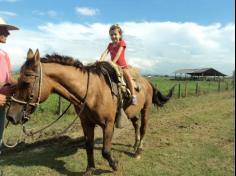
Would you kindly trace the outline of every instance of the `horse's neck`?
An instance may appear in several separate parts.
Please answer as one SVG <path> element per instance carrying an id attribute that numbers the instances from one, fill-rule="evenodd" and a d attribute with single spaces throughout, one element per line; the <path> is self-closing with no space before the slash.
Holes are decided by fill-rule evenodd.
<path id="1" fill-rule="evenodd" d="M 82 101 L 86 95 L 88 79 L 88 74 L 85 70 L 85 72 L 78 68 L 76 68 L 72 66 L 65 66 L 58 64 L 43 64 L 43 68 L 45 76 L 49 78 L 51 80 L 52 84 L 52 91 L 62 96 L 72 102 L 76 104 Z"/>

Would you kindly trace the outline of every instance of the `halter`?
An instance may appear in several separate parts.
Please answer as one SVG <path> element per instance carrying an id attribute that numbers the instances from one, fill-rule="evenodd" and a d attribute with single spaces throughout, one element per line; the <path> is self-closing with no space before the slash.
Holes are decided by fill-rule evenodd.
<path id="1" fill-rule="evenodd" d="M 43 73 L 41 62 L 39 62 L 40 71 L 39 74 L 31 73 L 27 75 L 32 76 L 36 77 L 35 78 L 32 89 L 31 88 L 31 93 L 28 99 L 28 102 L 14 98 L 14 96 L 11 96 L 10 98 L 10 102 L 14 102 L 19 104 L 24 105 L 23 114 L 23 119 L 29 119 L 27 112 L 27 110 L 29 106 L 33 106 L 34 108 L 35 109 L 36 109 L 40 102 L 41 93 L 42 87 L 42 71 Z M 39 81 L 38 96 L 36 102 L 31 102 L 31 101 L 34 97 L 34 91 L 36 84 L 37 77 L 39 77 Z"/>
<path id="2" fill-rule="evenodd" d="M 11 102 L 9 103 L 14 102 L 23 105 L 24 105 L 23 116 L 22 120 L 23 119 L 28 120 L 29 118 L 27 112 L 28 105 L 29 106 L 33 106 L 35 110 L 39 104 L 41 95 L 42 83 L 42 68 L 41 61 L 39 65 L 40 69 L 40 73 L 38 74 L 36 74 L 32 73 L 27 75 L 32 76 L 36 77 L 35 78 L 34 83 L 32 88 L 31 93 L 29 97 L 29 101 L 28 102 L 24 101 L 14 98 L 14 96 L 11 96 L 9 101 Z M 34 95 L 33 92 L 35 88 L 36 82 L 36 78 L 39 77 L 39 88 L 37 100 L 36 102 L 29 102 L 33 99 Z M 3 142 L 6 147 L 11 148 L 15 147 L 20 141 L 22 137 L 22 133 L 21 132 L 20 137 L 16 143 L 12 145 L 7 144 L 4 139 L 5 139 L 5 132 L 3 132 Z M 8 127 L 9 121 L 8 121 L 5 127 L 6 128 Z"/>
<path id="3" fill-rule="evenodd" d="M 87 95 L 88 95 L 89 86 L 90 74 L 88 71 L 87 83 L 86 92 L 84 96 L 80 101 L 79 99 L 80 103 L 79 101 L 80 107 L 81 107 L 79 112 L 75 118 L 70 124 L 68 127 L 63 130 L 64 131 L 60 133 L 60 135 L 66 132 L 74 123 L 79 117 L 83 111 L 85 107 Z M 42 128 L 36 131 L 32 132 L 32 130 L 27 131 L 24 125 L 23 126 L 23 131 L 26 136 L 32 136 L 43 131 L 44 130 L 48 128 L 54 124 L 59 120 L 61 119 L 64 114 L 65 114 L 72 104 L 71 101 L 70 103 L 63 113 L 55 120 L 49 124 Z M 59 136 L 58 134 L 57 136 Z"/>
<path id="4" fill-rule="evenodd" d="M 42 71 L 43 73 L 41 62 L 40 63 L 40 71 L 39 75 L 37 74 L 29 74 L 29 76 L 35 76 L 35 79 L 33 87 L 31 91 L 30 97 L 28 102 L 17 99 L 12 96 L 10 97 L 10 101 L 13 102 L 23 105 L 24 105 L 23 118 L 24 119 L 29 119 L 26 112 L 28 106 L 32 106 L 36 109 L 40 102 L 41 93 L 42 89 Z M 70 125 L 59 134 L 61 134 L 65 133 L 74 123 L 79 117 L 83 111 L 85 107 L 87 95 L 88 95 L 89 84 L 90 76 L 90 72 L 88 71 L 87 83 L 86 90 L 84 97 L 80 100 L 77 100 L 81 106 L 80 111 Z M 54 121 L 41 129 L 34 132 L 28 132 L 23 124 L 22 129 L 22 130 L 25 135 L 28 136 L 32 136 L 48 128 L 58 121 L 67 111 L 70 107 L 72 103 L 70 103 L 63 113 Z M 36 77 L 39 77 L 39 88 L 37 100 L 36 102 L 29 102 L 33 99 L 34 93 L 33 95 L 33 91 L 35 87 L 36 81 Z M 3 133 L 3 142 L 6 147 L 10 148 L 14 148 L 20 141 L 20 139 L 13 145 L 9 145 L 5 142 L 4 137 L 5 136 Z M 8 120 L 6 127 L 5 125 L 5 129 L 6 128 L 9 122 Z M 22 136 L 22 132 L 20 137 L 21 138 Z"/>

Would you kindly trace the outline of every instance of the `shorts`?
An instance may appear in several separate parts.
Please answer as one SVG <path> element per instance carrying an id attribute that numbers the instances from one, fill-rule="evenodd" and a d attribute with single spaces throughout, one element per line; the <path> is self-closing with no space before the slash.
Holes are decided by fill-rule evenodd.
<path id="1" fill-rule="evenodd" d="M 128 65 L 124 65 L 119 67 L 123 68 L 121 69 L 128 69 Z"/>

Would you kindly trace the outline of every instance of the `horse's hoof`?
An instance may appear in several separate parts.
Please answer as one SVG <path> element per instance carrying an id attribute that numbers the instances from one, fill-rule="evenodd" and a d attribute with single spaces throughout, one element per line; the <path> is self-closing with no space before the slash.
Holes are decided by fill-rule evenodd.
<path id="1" fill-rule="evenodd" d="M 143 148 L 138 148 L 135 153 L 134 157 L 137 159 L 141 159 L 141 155 L 143 150 L 141 149 Z"/>
<path id="2" fill-rule="evenodd" d="M 111 164 L 110 162 L 110 167 L 114 170 L 112 171 L 117 171 L 118 169 L 118 161 L 114 160 Z"/>
<path id="3" fill-rule="evenodd" d="M 87 168 L 86 172 L 82 175 L 84 176 L 92 176 L 96 169 L 94 168 Z"/>
<path id="4" fill-rule="evenodd" d="M 141 159 L 141 154 L 136 154 L 135 157 L 138 161 L 139 160 Z"/>

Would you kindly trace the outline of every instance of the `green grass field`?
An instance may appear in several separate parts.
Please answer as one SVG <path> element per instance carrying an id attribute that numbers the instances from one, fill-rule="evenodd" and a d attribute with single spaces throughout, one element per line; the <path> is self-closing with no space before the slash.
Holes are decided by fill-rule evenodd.
<path id="1" fill-rule="evenodd" d="M 187 85 L 186 90 L 187 88 L 187 96 L 195 96 L 196 94 L 196 84 L 198 84 L 199 94 L 200 95 L 208 93 L 221 91 L 230 90 L 234 89 L 232 79 L 225 79 L 220 81 L 220 85 L 219 86 L 219 81 L 212 81 L 214 80 L 209 81 L 203 80 L 205 81 L 183 80 L 175 80 L 174 78 L 170 77 L 162 77 L 158 76 L 160 77 L 155 77 L 147 78 L 152 82 L 153 82 L 155 86 L 159 88 L 163 93 L 167 93 L 170 88 L 171 87 L 176 84 L 177 85 L 175 89 L 174 96 L 178 98 L 179 86 L 180 83 L 180 96 L 183 97 L 185 96 L 185 86 Z"/>
<path id="2" fill-rule="evenodd" d="M 158 175 L 163 176 L 229 176 L 234 175 L 235 171 L 235 155 L 234 151 L 235 145 L 235 96 L 233 91 L 224 91 L 224 92 L 207 94 L 198 97 L 194 96 L 178 99 L 173 99 L 163 108 L 158 109 L 153 108 L 149 119 L 147 132 L 144 145 L 144 152 L 141 159 L 138 160 L 132 157 L 133 151 L 132 147 L 134 140 L 134 131 L 129 121 L 123 119 L 124 129 L 115 129 L 113 141 L 113 157 L 119 160 L 119 170 L 113 173 L 107 163 L 102 157 L 101 152 L 101 129 L 96 127 L 95 161 L 97 169 L 94 175 L 138 176 L 154 176 Z M 63 130 L 73 119 L 74 117 L 72 108 L 68 114 L 53 127 L 34 138 L 24 138 L 22 143 L 14 149 L 4 149 L 3 153 L 0 157 L 0 175 L 7 176 L 39 176 L 82 175 L 86 167 L 86 154 L 82 138 L 82 130 L 78 120 L 70 131 L 58 138 L 52 137 Z M 37 129 L 45 125 L 53 120 L 55 110 L 54 108 L 57 102 L 57 96 L 52 96 L 35 114 L 27 125 L 28 127 Z M 19 127 L 11 127 L 6 131 L 9 138 L 13 138 L 19 134 Z M 161 84 L 159 80 L 159 86 L 162 91 Z"/>

